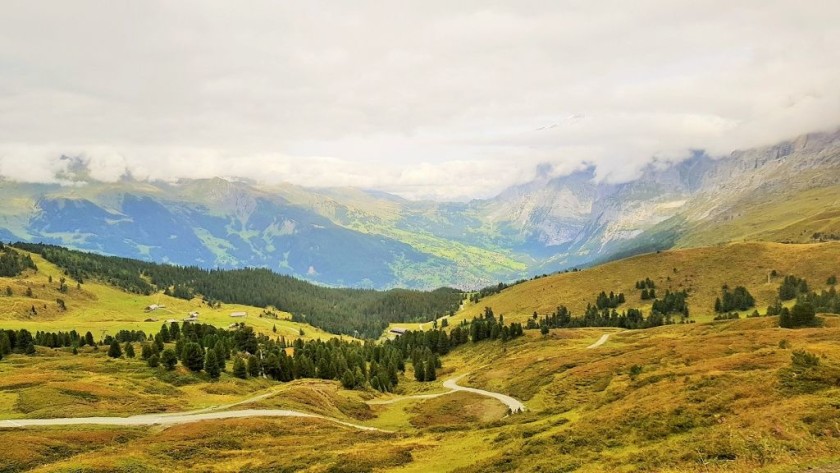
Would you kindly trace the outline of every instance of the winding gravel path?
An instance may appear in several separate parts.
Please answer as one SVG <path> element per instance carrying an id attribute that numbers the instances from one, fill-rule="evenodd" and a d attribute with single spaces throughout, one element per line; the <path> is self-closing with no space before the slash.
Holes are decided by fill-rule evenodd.
<path id="1" fill-rule="evenodd" d="M 462 391 L 469 392 L 496 399 L 507 405 L 512 412 L 524 412 L 526 409 L 522 402 L 510 396 L 498 393 L 475 388 L 464 387 L 457 384 L 456 382 L 468 374 L 466 374 L 444 381 L 443 386 L 454 391 Z"/>
<path id="2" fill-rule="evenodd" d="M 524 404 L 520 401 L 510 396 L 502 394 L 479 389 L 466 387 L 458 385 L 457 382 L 468 374 L 467 373 L 447 380 L 442 385 L 450 391 L 439 393 L 402 396 L 384 400 L 376 400 L 366 401 L 370 405 L 383 405 L 392 404 L 406 400 L 415 399 L 430 399 L 444 396 L 459 391 L 469 392 L 496 399 L 510 408 L 512 412 L 521 412 L 525 410 Z"/>
<path id="3" fill-rule="evenodd" d="M 51 426 L 86 425 L 145 426 L 158 425 L 166 426 L 212 420 L 261 417 L 290 417 L 307 418 L 323 420 L 360 430 L 386 432 L 390 431 L 362 425 L 355 424 L 327 416 L 291 410 L 275 409 L 256 409 L 224 410 L 237 406 L 256 402 L 276 395 L 279 391 L 270 391 L 238 402 L 195 410 L 182 412 L 151 414 L 146 414 L 127 417 L 89 417 L 38 419 L 22 419 L 0 420 L 0 428 L 15 428 Z"/>
<path id="4" fill-rule="evenodd" d="M 610 335 L 608 332 L 607 334 L 603 334 L 596 342 L 591 345 L 586 348 L 588 349 L 592 349 L 600 347 L 602 345 L 609 339 Z"/>
<path id="5" fill-rule="evenodd" d="M 14 428 L 52 426 L 87 425 L 142 426 L 184 424 L 208 420 L 260 417 L 288 417 L 309 418 L 323 420 L 361 430 L 371 431 L 390 432 L 382 429 L 350 423 L 337 419 L 319 415 L 290 410 L 270 409 L 247 409 L 241 410 L 195 413 L 176 413 L 140 415 L 128 417 L 91 417 L 69 418 L 39 419 L 24 419 L 4 420 L 0 421 L 0 428 Z"/>

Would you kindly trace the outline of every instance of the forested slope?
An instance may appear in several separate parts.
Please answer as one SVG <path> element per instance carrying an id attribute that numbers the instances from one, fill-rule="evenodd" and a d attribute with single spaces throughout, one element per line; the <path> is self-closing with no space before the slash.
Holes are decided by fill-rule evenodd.
<path id="1" fill-rule="evenodd" d="M 412 322 L 425 321 L 458 309 L 462 296 L 459 290 L 447 288 L 428 291 L 397 289 L 385 291 L 331 288 L 319 286 L 291 277 L 277 274 L 265 269 L 215 270 L 152 263 L 123 258 L 98 255 L 50 245 L 18 243 L 14 247 L 37 254 L 65 270 L 67 275 L 77 281 L 95 279 L 119 287 L 128 292 L 142 294 L 164 291 L 174 296 L 187 299 L 202 295 L 211 305 L 215 301 L 261 307 L 271 306 L 292 313 L 294 320 L 305 322 L 332 332 L 375 338 L 392 322 Z"/>

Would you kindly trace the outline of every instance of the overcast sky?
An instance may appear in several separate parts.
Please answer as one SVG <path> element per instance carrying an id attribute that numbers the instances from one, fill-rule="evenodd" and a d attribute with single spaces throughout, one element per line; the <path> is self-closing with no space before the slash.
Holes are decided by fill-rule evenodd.
<path id="1" fill-rule="evenodd" d="M 172 179 L 183 177 L 241 176 L 269 183 L 288 182 L 309 186 L 357 186 L 393 192 L 411 198 L 459 199 L 492 195 L 508 185 L 533 178 L 539 163 L 551 163 L 554 174 L 565 174 L 589 162 L 597 167 L 597 179 L 628 180 L 651 158 L 679 159 L 695 148 L 718 154 L 840 126 L 840 3 L 836 1 L 547 1 L 287 2 L 2 0 L 0 19 L 0 175 L 27 181 L 50 182 L 66 163 L 61 154 L 84 157 L 98 180 L 117 180 L 129 170 L 135 178 Z"/>

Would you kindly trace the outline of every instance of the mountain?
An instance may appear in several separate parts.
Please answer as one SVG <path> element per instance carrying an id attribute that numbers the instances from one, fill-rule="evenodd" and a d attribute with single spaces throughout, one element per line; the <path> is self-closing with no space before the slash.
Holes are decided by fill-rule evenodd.
<path id="1" fill-rule="evenodd" d="M 427 288 L 445 285 L 470 288 L 661 249 L 700 246 L 743 240 L 802 242 L 840 238 L 840 132 L 807 135 L 771 146 L 741 151 L 717 159 L 700 152 L 680 163 L 653 162 L 633 181 L 620 184 L 596 182 L 593 168 L 560 177 L 545 177 L 509 188 L 493 198 L 464 203 L 412 201 L 384 193 L 350 188 L 307 188 L 291 185 L 265 187 L 252 182 L 220 179 L 143 182 L 127 179 L 117 183 L 93 182 L 85 176 L 63 176 L 70 185 L 0 182 L 0 239 L 45 242 L 103 253 L 155 261 L 212 268 L 264 267 L 327 285 L 384 288 L 397 286 Z"/>

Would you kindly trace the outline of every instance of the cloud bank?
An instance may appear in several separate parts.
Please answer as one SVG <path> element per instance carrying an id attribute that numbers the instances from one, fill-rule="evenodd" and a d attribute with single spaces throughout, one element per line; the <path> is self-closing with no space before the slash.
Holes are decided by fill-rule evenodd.
<path id="1" fill-rule="evenodd" d="M 658 0 L 627 2 L 353 2 L 250 2 L 245 6 L 222 1 L 36 2 L 6 1 L 0 20 L 0 176 L 31 182 L 57 182 L 72 161 L 61 156 L 80 157 L 88 166 L 91 178 L 113 182 L 127 174 L 144 180 L 236 176 L 273 184 L 287 182 L 308 186 L 358 186 L 391 192 L 410 198 L 461 199 L 486 196 L 547 171 L 559 175 L 592 163 L 600 180 L 630 180 L 650 159 L 682 159 L 692 148 L 722 154 L 840 125 L 840 3 L 833 1 L 678 2 Z"/>

